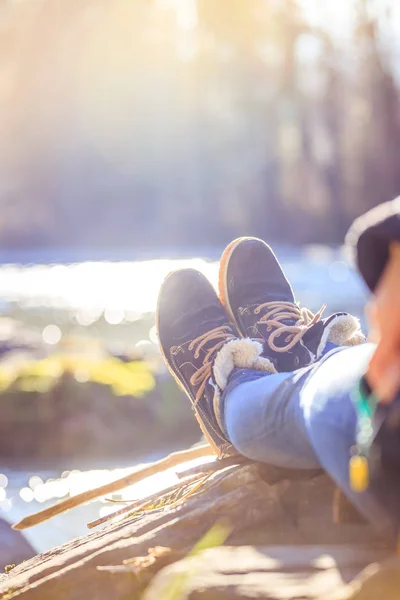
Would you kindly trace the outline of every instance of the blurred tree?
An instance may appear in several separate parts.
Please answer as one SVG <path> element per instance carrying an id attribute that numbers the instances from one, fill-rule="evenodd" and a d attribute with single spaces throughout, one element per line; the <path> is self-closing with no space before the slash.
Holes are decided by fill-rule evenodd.
<path id="1" fill-rule="evenodd" d="M 1 217 L 0 222 L 2 245 L 134 245 L 138 246 L 220 244 L 237 235 L 251 234 L 292 243 L 341 241 L 351 219 L 375 204 L 400 193 L 399 155 L 400 139 L 398 76 L 390 10 L 396 11 L 395 0 L 387 0 L 379 7 L 367 0 L 351 0 L 357 18 L 348 23 L 349 37 L 339 37 L 327 19 L 315 18 L 325 10 L 342 10 L 321 5 L 311 17 L 303 0 L 152 0 L 38 0 L 1 5 L 0 61 L 3 75 L 0 84 L 0 109 L 6 117 L 0 121 Z"/>

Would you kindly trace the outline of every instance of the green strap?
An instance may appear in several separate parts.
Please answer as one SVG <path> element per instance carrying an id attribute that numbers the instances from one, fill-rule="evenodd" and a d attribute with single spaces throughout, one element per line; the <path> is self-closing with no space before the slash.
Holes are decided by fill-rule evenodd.
<path id="1" fill-rule="evenodd" d="M 367 456 L 373 439 L 373 430 L 372 419 L 378 403 L 376 396 L 372 393 L 368 396 L 364 393 L 364 389 L 361 380 L 354 395 L 354 401 L 357 413 L 358 413 L 358 430 L 356 440 L 359 453 Z"/>
<path id="2" fill-rule="evenodd" d="M 376 396 L 372 393 L 368 396 L 364 394 L 363 388 L 362 381 L 360 381 L 358 386 L 357 391 L 354 397 L 356 406 L 359 416 L 363 417 L 372 418 L 377 406 L 378 402 Z"/>

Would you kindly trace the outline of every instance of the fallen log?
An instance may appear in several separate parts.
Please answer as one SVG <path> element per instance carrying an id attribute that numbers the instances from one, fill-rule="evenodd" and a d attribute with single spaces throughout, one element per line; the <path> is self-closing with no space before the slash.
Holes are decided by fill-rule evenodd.
<path id="1" fill-rule="evenodd" d="M 304 472 L 295 480 L 287 479 L 288 471 L 281 469 L 279 479 L 277 469 L 271 469 L 272 476 L 268 477 L 268 466 L 252 463 L 243 465 L 232 465 L 210 474 L 207 484 L 200 493 L 192 495 L 183 503 L 144 515 L 138 520 L 133 516 L 109 523 L 105 527 L 19 565 L 0 580 L 0 598 L 27 600 L 86 600 L 89 595 L 99 600 L 122 600 L 138 598 L 144 582 L 138 573 L 138 565 L 146 563 L 149 548 L 161 547 L 171 549 L 177 559 L 188 552 L 215 523 L 223 519 L 231 524 L 232 532 L 228 541 L 231 545 L 312 544 L 320 543 L 331 544 L 351 542 L 365 543 L 374 539 L 374 535 L 367 525 L 343 526 L 333 524 L 332 509 L 333 484 L 326 476 Z M 150 562 L 152 575 L 169 560 L 165 552 L 160 552 Z"/>

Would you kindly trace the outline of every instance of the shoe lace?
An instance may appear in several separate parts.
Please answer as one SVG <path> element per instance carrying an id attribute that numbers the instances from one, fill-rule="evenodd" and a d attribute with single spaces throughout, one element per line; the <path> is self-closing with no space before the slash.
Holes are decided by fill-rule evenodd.
<path id="1" fill-rule="evenodd" d="M 325 303 L 315 315 L 308 308 L 301 308 L 297 305 L 293 303 L 281 301 L 274 301 L 261 304 L 254 309 L 254 314 L 258 314 L 265 309 L 266 313 L 257 321 L 257 325 L 267 325 L 267 332 L 275 329 L 268 338 L 267 342 L 271 349 L 276 352 L 286 352 L 290 350 L 302 339 L 304 335 L 315 323 L 319 321 L 326 307 Z M 277 346 L 274 339 L 286 333 L 285 341 L 286 345 L 282 346 Z M 296 319 L 295 325 L 287 325 L 281 322 L 286 319 Z"/>
<path id="2" fill-rule="evenodd" d="M 193 351 L 196 346 L 194 356 L 197 360 L 199 357 L 201 349 L 208 343 L 218 339 L 218 342 L 208 350 L 204 358 L 203 364 L 193 375 L 190 380 L 191 385 L 196 386 L 200 385 L 195 397 L 195 406 L 201 398 L 203 394 L 208 381 L 211 376 L 213 360 L 216 354 L 223 346 L 226 342 L 237 338 L 232 333 L 231 327 L 227 325 L 225 326 L 217 327 L 194 339 L 189 345 L 189 351 Z"/>

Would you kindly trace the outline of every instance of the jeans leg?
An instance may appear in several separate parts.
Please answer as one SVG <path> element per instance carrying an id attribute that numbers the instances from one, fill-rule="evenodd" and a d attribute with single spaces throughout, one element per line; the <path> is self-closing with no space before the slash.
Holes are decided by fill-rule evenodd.
<path id="1" fill-rule="evenodd" d="M 234 374 L 233 380 L 229 382 L 224 401 L 224 422 L 227 436 L 240 453 L 254 460 L 263 461 L 281 467 L 312 469 L 319 468 L 320 464 L 309 438 L 298 393 L 294 393 L 294 373 L 284 373 L 267 375 L 258 371 L 240 370 Z"/>
<path id="2" fill-rule="evenodd" d="M 284 467 L 307 468 L 323 467 L 364 515 L 378 528 L 385 533 L 397 531 L 400 518 L 400 485 L 387 473 L 380 469 L 375 473 L 370 487 L 362 494 L 353 493 L 349 485 L 348 465 L 352 447 L 355 443 L 356 425 L 356 415 L 351 395 L 360 378 L 365 372 L 374 347 L 368 344 L 331 352 L 312 368 L 300 372 L 261 376 L 248 371 L 246 383 L 242 381 L 247 376 L 241 372 L 233 374 L 233 387 L 227 390 L 224 409 L 226 433 L 239 452 L 253 459 Z"/>

